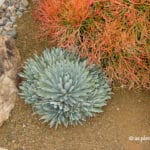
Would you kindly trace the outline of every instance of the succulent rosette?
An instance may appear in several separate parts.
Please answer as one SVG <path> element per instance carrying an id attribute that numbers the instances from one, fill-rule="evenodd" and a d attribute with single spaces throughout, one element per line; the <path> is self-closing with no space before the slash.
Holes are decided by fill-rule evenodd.
<path id="1" fill-rule="evenodd" d="M 85 118 L 91 117 L 98 113 L 102 112 L 102 106 L 106 105 L 108 99 L 110 99 L 111 91 L 108 80 L 105 75 L 100 69 L 95 66 L 88 66 L 85 60 L 80 60 L 76 54 L 67 52 L 60 48 L 53 48 L 50 50 L 45 50 L 42 56 L 35 55 L 35 58 L 27 60 L 26 64 L 24 67 L 24 72 L 19 75 L 24 78 L 24 80 L 21 85 L 20 88 L 22 92 L 20 93 L 24 99 L 26 103 L 30 104 L 33 106 L 35 113 L 41 115 L 44 122 L 50 122 L 50 126 L 57 128 L 58 124 L 62 124 L 66 126 L 71 125 L 83 124 L 81 123 L 87 119 Z"/>

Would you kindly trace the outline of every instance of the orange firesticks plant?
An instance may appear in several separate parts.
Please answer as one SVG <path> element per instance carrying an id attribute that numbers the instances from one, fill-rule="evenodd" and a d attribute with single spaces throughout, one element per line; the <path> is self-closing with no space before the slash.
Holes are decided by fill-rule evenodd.
<path id="1" fill-rule="evenodd" d="M 34 12 L 35 19 L 40 23 L 40 33 L 41 37 L 47 37 L 50 43 L 56 46 L 78 51 L 78 54 L 82 57 L 86 57 L 89 61 L 87 62 L 97 64 L 106 71 L 110 81 L 116 81 L 122 85 L 126 85 L 130 88 L 135 87 L 139 87 L 150 88 L 150 0 L 38 0 L 38 3 Z"/>

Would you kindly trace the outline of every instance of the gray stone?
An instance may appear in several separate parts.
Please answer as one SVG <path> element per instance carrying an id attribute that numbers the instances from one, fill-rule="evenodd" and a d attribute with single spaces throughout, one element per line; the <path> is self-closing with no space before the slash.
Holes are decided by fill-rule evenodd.
<path id="1" fill-rule="evenodd" d="M 21 18 L 23 14 L 21 13 L 23 12 L 17 11 L 16 15 L 20 18 L 20 16 Z"/>
<path id="2" fill-rule="evenodd" d="M 7 35 L 7 31 L 6 31 L 3 29 L 1 33 L 1 35 L 6 36 Z"/>
<path id="3" fill-rule="evenodd" d="M 10 22 L 7 22 L 5 26 L 11 28 L 13 27 L 13 22 L 9 21 Z"/>
<path id="4" fill-rule="evenodd" d="M 12 17 L 11 16 L 11 13 L 9 11 L 4 15 L 8 18 Z"/>
<path id="5" fill-rule="evenodd" d="M 24 12 L 26 9 L 26 8 L 21 6 L 19 9 L 20 12 Z"/>
<path id="6" fill-rule="evenodd" d="M 3 30 L 4 28 L 4 31 L 8 32 L 9 30 L 10 32 L 12 28 L 8 26 L 4 26 Z"/>
<path id="7" fill-rule="evenodd" d="M 2 4 L 1 7 L 1 9 L 6 9 L 7 7 L 7 5 L 6 4 Z"/>
<path id="8" fill-rule="evenodd" d="M 14 13 L 16 9 L 15 10 L 15 6 L 10 6 L 6 9 L 8 9 L 10 13 Z"/>
<path id="9" fill-rule="evenodd" d="M 0 7 L 4 2 L 6 0 L 0 0 Z"/>
<path id="10" fill-rule="evenodd" d="M 10 31 L 7 33 L 8 36 L 13 37 L 15 38 L 16 36 L 16 29 L 14 29 Z"/>
<path id="11" fill-rule="evenodd" d="M 4 26 L 5 24 L 4 18 L 1 18 L 0 21 L 0 26 Z"/>
<path id="12" fill-rule="evenodd" d="M 16 17 L 15 16 L 11 16 L 10 19 L 14 24 L 16 21 Z"/>
<path id="13" fill-rule="evenodd" d="M 25 8 L 26 7 L 30 4 L 29 3 L 28 0 L 23 0 L 21 1 Z"/>

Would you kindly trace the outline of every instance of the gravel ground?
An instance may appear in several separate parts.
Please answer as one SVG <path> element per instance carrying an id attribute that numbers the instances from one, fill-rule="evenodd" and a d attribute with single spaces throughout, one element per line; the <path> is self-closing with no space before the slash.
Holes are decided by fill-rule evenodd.
<path id="1" fill-rule="evenodd" d="M 0 0 L 0 34 L 3 35 L 11 37 L 15 37 L 16 35 L 16 27 L 17 27 L 16 23 L 16 19 L 21 17 L 26 10 L 26 8 L 27 8 L 29 4 L 28 0 Z"/>

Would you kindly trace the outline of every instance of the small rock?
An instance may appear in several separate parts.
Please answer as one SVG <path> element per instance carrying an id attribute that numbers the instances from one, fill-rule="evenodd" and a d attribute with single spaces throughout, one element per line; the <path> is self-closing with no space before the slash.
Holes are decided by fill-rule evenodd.
<path id="1" fill-rule="evenodd" d="M 23 124 L 23 128 L 27 127 L 25 126 L 27 125 Z"/>
<path id="2" fill-rule="evenodd" d="M 12 143 L 15 143 L 15 140 L 12 140 Z"/>
<path id="3" fill-rule="evenodd" d="M 6 9 L 7 7 L 7 5 L 3 4 L 1 5 L 1 9 Z"/>
<path id="4" fill-rule="evenodd" d="M 0 18 L 0 26 L 4 26 L 5 24 L 3 17 L 1 20 Z"/>
<path id="5" fill-rule="evenodd" d="M 0 147 L 0 150 L 8 150 L 8 149 Z"/>
<path id="6" fill-rule="evenodd" d="M 8 30 L 9 32 L 12 28 L 8 26 L 4 26 L 4 31 L 8 32 Z"/>
<path id="7" fill-rule="evenodd" d="M 2 33 L 3 29 L 3 27 L 0 27 L 0 35 Z"/>
<path id="8" fill-rule="evenodd" d="M 23 0 L 21 1 L 24 6 L 27 7 L 29 4 L 30 3 L 26 0 Z"/>
<path id="9" fill-rule="evenodd" d="M 16 36 L 16 29 L 14 29 L 10 31 L 7 33 L 8 36 L 13 37 L 15 38 Z"/>
<path id="10" fill-rule="evenodd" d="M 8 22 L 7 22 L 5 26 L 11 28 L 12 28 L 13 24 L 14 23 L 10 21 Z"/>
<path id="11" fill-rule="evenodd" d="M 1 35 L 5 36 L 6 34 L 7 36 L 7 33 L 4 29 L 1 33 Z"/>
<path id="12" fill-rule="evenodd" d="M 16 15 L 20 18 L 22 17 L 22 12 L 18 11 L 17 11 Z"/>
<path id="13" fill-rule="evenodd" d="M 121 108 L 116 108 L 117 111 L 121 110 L 119 109 Z"/>
<path id="14" fill-rule="evenodd" d="M 17 26 L 17 24 L 15 24 L 14 23 L 13 28 L 16 28 Z"/>
<path id="15" fill-rule="evenodd" d="M 11 13 L 9 11 L 4 15 L 8 18 L 12 17 L 11 16 Z"/>
<path id="16" fill-rule="evenodd" d="M 15 6 L 16 9 L 19 9 L 20 8 L 20 4 L 18 3 L 16 3 Z"/>
<path id="17" fill-rule="evenodd" d="M 0 0 L 0 7 L 4 2 L 6 0 Z"/>
<path id="18" fill-rule="evenodd" d="M 16 17 L 12 16 L 11 18 L 10 16 L 10 20 L 14 23 L 16 22 Z"/>
<path id="19" fill-rule="evenodd" d="M 11 13 L 15 12 L 15 6 L 10 6 L 6 9 L 9 10 L 10 14 Z"/>

